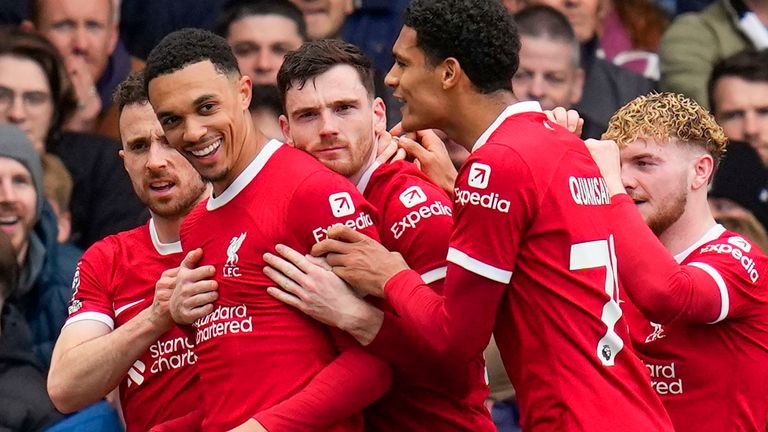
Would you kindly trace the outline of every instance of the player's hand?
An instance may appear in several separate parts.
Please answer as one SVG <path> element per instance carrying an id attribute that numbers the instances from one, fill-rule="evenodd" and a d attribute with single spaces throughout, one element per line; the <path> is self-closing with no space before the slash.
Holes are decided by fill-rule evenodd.
<path id="1" fill-rule="evenodd" d="M 314 257 L 325 256 L 327 262 L 331 267 L 332 271 L 351 285 L 356 291 L 380 297 L 384 296 L 384 285 L 393 276 L 402 270 L 409 269 L 407 264 L 399 253 L 389 251 L 378 242 L 365 235 L 345 226 L 334 226 L 328 232 L 328 238 L 319 243 L 314 245 L 311 252 Z"/>
<path id="2" fill-rule="evenodd" d="M 168 269 L 164 271 L 159 279 L 156 283 L 154 297 L 150 312 L 151 310 L 150 320 L 157 326 L 162 329 L 170 329 L 174 324 L 170 311 L 170 300 L 174 289 L 179 268 Z"/>
<path id="3" fill-rule="evenodd" d="M 405 159 L 406 155 L 405 151 L 399 148 L 396 137 L 394 139 L 389 132 L 383 131 L 377 135 L 376 140 L 377 154 L 376 161 L 379 163 L 388 163 Z"/>
<path id="4" fill-rule="evenodd" d="M 244 423 L 237 427 L 230 430 L 230 432 L 268 432 L 266 428 L 265 428 L 255 419 L 251 418 Z"/>
<path id="5" fill-rule="evenodd" d="M 425 173 L 428 177 L 445 191 L 449 196 L 453 196 L 453 190 L 455 181 L 457 176 L 457 172 L 446 148 L 445 144 L 435 132 L 431 130 L 420 130 L 399 137 L 397 141 L 400 148 L 404 150 L 410 157 L 414 158 L 415 162 L 421 171 Z M 399 135 L 403 131 L 400 122 L 389 132 L 393 135 Z"/>
<path id="6" fill-rule="evenodd" d="M 218 297 L 216 280 L 212 280 L 215 274 L 215 268 L 210 265 L 196 267 L 202 256 L 202 250 L 198 248 L 189 252 L 185 257 L 180 266 L 176 278 L 176 283 L 170 301 L 170 312 L 175 322 L 182 325 L 188 325 L 212 312 L 214 307 L 213 303 Z"/>
<path id="7" fill-rule="evenodd" d="M 579 113 L 575 110 L 567 110 L 562 107 L 557 107 L 552 110 L 545 110 L 544 113 L 550 120 L 566 129 L 570 132 L 580 137 L 581 136 L 584 124 L 584 119 L 580 117 Z"/>
<path id="8" fill-rule="evenodd" d="M 298 309 L 321 322 L 350 332 L 364 345 L 370 343 L 378 332 L 383 322 L 383 314 L 377 313 L 376 308 L 359 298 L 346 283 L 331 271 L 331 267 L 321 258 L 303 255 L 284 245 L 277 245 L 276 250 L 283 258 L 269 253 L 264 254 L 264 259 L 268 266 L 264 268 L 264 273 L 279 285 L 281 289 L 270 287 L 267 292 L 279 300 Z M 367 331 L 361 333 L 360 326 L 365 326 Z"/>
<path id="9" fill-rule="evenodd" d="M 78 55 L 67 58 L 67 70 L 75 92 L 78 103 L 77 109 L 65 123 L 64 128 L 69 131 L 82 132 L 93 131 L 97 118 L 101 111 L 102 107 L 101 100 L 95 85 L 95 79 L 92 77 L 87 64 L 84 58 Z"/>
<path id="10" fill-rule="evenodd" d="M 622 193 L 626 193 L 621 177 L 620 149 L 614 140 L 603 140 L 587 139 L 585 143 L 606 182 L 609 192 L 611 196 Z"/>

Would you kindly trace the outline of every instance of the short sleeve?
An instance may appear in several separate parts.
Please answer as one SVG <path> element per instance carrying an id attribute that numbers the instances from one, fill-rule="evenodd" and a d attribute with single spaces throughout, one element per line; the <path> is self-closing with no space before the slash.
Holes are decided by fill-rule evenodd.
<path id="1" fill-rule="evenodd" d="M 455 224 L 448 253 L 447 260 L 471 272 L 500 283 L 509 283 L 515 264 L 521 238 L 536 212 L 536 185 L 529 168 L 515 151 L 505 146 L 488 143 L 473 153 L 463 166 L 456 181 L 454 211 Z"/>
<path id="2" fill-rule="evenodd" d="M 112 298 L 111 276 L 115 274 L 115 267 L 116 243 L 110 237 L 96 243 L 88 249 L 78 263 L 72 283 L 72 297 L 69 303 L 67 320 L 65 326 L 78 321 L 93 320 L 101 322 L 114 329 L 114 312 Z"/>

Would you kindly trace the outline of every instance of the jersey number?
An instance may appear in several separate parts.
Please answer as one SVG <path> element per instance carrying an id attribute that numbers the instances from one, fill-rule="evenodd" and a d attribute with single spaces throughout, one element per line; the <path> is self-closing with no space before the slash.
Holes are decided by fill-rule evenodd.
<path id="1" fill-rule="evenodd" d="M 616 258 L 613 237 L 612 234 L 608 240 L 591 241 L 572 245 L 570 253 L 570 271 L 605 267 L 606 271 L 605 284 L 604 288 L 610 299 L 603 305 L 601 320 L 607 327 L 607 331 L 598 342 L 596 348 L 596 355 L 604 366 L 613 366 L 615 357 L 624 348 L 624 342 L 615 332 L 614 328 L 616 323 L 623 314 L 618 302 L 619 298 L 619 292 L 616 268 Z"/>

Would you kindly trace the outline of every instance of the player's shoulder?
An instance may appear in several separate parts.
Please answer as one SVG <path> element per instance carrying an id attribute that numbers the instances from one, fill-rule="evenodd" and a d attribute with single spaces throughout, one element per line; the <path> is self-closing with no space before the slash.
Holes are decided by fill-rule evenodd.
<path id="1" fill-rule="evenodd" d="M 696 266 L 702 264 L 709 265 L 717 272 L 731 271 L 738 275 L 743 275 L 753 283 L 762 280 L 761 275 L 768 270 L 768 258 L 758 246 L 745 237 L 737 233 L 724 229 L 720 235 L 698 247 L 685 259 L 683 263 Z"/>
<path id="2" fill-rule="evenodd" d="M 207 214 L 207 204 L 210 198 L 208 197 L 200 202 L 185 216 L 180 228 L 180 234 L 183 235 L 193 229 L 199 222 L 202 217 Z"/>
<path id="3" fill-rule="evenodd" d="M 409 196 L 424 200 L 429 199 L 443 201 L 449 205 L 451 201 L 447 194 L 435 184 L 411 162 L 401 160 L 391 163 L 382 164 L 375 169 L 366 187 L 365 198 L 379 195 L 388 201 L 393 201 L 400 199 L 406 207 L 412 200 L 404 197 Z"/>
<path id="4" fill-rule="evenodd" d="M 96 242 L 87 249 L 83 255 L 83 258 L 92 258 L 99 257 L 100 260 L 118 260 L 124 250 L 131 250 L 146 244 L 150 239 L 148 222 L 138 227 L 110 235 Z"/>

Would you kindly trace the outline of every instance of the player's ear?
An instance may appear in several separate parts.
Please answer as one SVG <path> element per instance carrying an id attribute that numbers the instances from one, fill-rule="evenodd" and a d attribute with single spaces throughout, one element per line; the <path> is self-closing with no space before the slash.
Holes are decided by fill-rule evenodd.
<path id="1" fill-rule="evenodd" d="M 691 189 L 697 190 L 703 187 L 707 189 L 711 176 L 713 175 L 714 167 L 714 161 L 711 155 L 707 153 L 699 156 L 695 159 L 692 169 Z"/>
<path id="2" fill-rule="evenodd" d="M 244 110 L 248 110 L 252 96 L 252 82 L 250 77 L 246 75 L 242 75 L 239 80 L 238 85 L 238 93 L 240 100 L 241 105 Z"/>
<path id="3" fill-rule="evenodd" d="M 455 87 L 459 82 L 463 74 L 462 68 L 458 60 L 453 57 L 447 57 L 439 66 L 439 71 L 443 89 L 446 90 Z"/>
<path id="4" fill-rule="evenodd" d="M 382 98 L 376 97 L 373 102 L 373 112 L 374 130 L 377 134 L 386 130 L 386 108 Z"/>
<path id="5" fill-rule="evenodd" d="M 278 119 L 281 130 L 286 144 L 288 144 L 295 147 L 290 134 L 290 126 L 288 120 L 286 116 L 281 114 Z"/>

